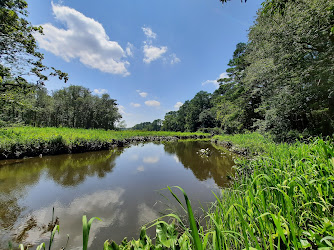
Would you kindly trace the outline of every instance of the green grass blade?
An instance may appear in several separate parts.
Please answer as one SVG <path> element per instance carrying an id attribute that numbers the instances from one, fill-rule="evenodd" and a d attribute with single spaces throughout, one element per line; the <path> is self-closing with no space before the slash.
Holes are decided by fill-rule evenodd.
<path id="1" fill-rule="evenodd" d="M 35 249 L 38 250 L 44 249 L 45 250 L 45 243 L 42 243 Z"/>
<path id="2" fill-rule="evenodd" d="M 52 244 L 54 239 L 55 234 L 58 230 L 58 235 L 59 233 L 59 225 L 55 225 L 55 226 L 52 231 L 50 239 L 49 249 L 51 249 Z"/>
<path id="3" fill-rule="evenodd" d="M 168 188 L 170 192 L 180 205 L 183 209 L 186 213 L 187 212 L 185 208 L 180 200 L 177 196 L 171 189 L 168 185 L 167 188 Z"/>
<path id="4" fill-rule="evenodd" d="M 85 214 L 82 219 L 83 225 L 83 250 L 87 250 L 88 248 L 88 244 L 90 228 L 93 221 L 96 219 L 101 221 L 101 219 L 97 217 L 92 217 L 87 223 L 87 218 Z"/>
<path id="5" fill-rule="evenodd" d="M 202 250 L 202 243 L 199 236 L 198 231 L 198 230 L 195 219 L 193 214 L 192 209 L 190 202 L 186 193 L 181 187 L 177 186 L 174 186 L 177 188 L 182 191 L 183 194 L 185 199 L 187 208 L 189 221 L 190 225 L 191 232 L 193 239 L 194 243 L 193 241 L 196 250 Z"/>

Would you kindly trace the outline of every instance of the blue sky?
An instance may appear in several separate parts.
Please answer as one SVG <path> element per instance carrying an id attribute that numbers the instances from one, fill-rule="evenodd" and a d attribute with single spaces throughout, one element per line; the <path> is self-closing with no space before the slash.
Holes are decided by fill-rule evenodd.
<path id="1" fill-rule="evenodd" d="M 261 6 L 262 0 L 250 0 L 245 4 L 238 0 L 233 0 L 222 6 L 218 0 L 171 0 L 167 2 L 160 0 L 101 0 L 97 1 L 85 0 L 65 0 L 61 1 L 35 0 L 28 0 L 29 20 L 35 25 L 43 25 L 45 35 L 37 37 L 41 52 L 45 55 L 45 64 L 50 65 L 69 73 L 70 79 L 66 84 L 54 78 L 47 82 L 46 86 L 50 91 L 71 85 L 81 85 L 88 88 L 95 94 L 108 93 L 112 98 L 116 99 L 128 128 L 140 122 L 163 119 L 165 113 L 178 108 L 185 100 L 189 100 L 201 89 L 212 93 L 217 86 L 215 80 L 224 73 L 237 43 L 247 41 L 247 31 L 254 21 L 257 9 Z"/>

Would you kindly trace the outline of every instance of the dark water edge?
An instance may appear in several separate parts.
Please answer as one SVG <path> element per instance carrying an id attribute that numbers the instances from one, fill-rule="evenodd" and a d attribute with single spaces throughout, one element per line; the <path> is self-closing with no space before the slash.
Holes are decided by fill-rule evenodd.
<path id="1" fill-rule="evenodd" d="M 231 168 L 234 164 L 232 155 L 227 151 L 217 150 L 213 144 L 203 141 L 178 141 L 180 142 L 145 143 L 103 151 L 25 159 L 0 161 L 0 227 L 0 249 L 7 248 L 9 239 L 13 241 L 14 245 L 20 243 L 35 245 L 48 239 L 49 235 L 47 231 L 48 224 L 51 220 L 52 207 L 55 207 L 55 214 L 60 226 L 60 235 L 56 235 L 55 244 L 55 249 L 65 245 L 68 233 L 70 236 L 69 249 L 74 249 L 81 246 L 82 236 L 81 218 L 85 213 L 88 217 L 99 216 L 103 222 L 96 221 L 93 225 L 90 240 L 91 249 L 101 248 L 105 239 L 112 239 L 119 243 L 125 236 L 129 238 L 138 238 L 139 230 L 142 225 L 160 217 L 162 213 L 166 212 L 166 208 L 176 206 L 175 202 L 167 190 L 161 190 L 167 187 L 177 185 L 183 187 L 192 201 L 193 206 L 199 207 L 199 201 L 203 204 L 214 201 L 214 197 L 211 191 L 218 192 L 229 184 L 227 177 L 231 172 Z M 203 150 L 209 153 L 201 153 Z"/>
<path id="2" fill-rule="evenodd" d="M 19 159 L 28 157 L 43 156 L 48 155 L 71 154 L 95 151 L 99 151 L 112 149 L 116 147 L 121 147 L 130 145 L 134 143 L 173 141 L 176 141 L 186 139 L 199 139 L 208 138 L 211 136 L 197 135 L 186 135 L 182 136 L 137 136 L 120 140 L 113 139 L 110 141 L 94 140 L 90 140 L 78 138 L 73 142 L 69 144 L 60 136 L 55 138 L 48 141 L 34 142 L 30 145 L 24 144 L 16 144 L 11 146 L 9 150 L 1 149 L 0 154 L 0 160 L 7 159 Z"/>

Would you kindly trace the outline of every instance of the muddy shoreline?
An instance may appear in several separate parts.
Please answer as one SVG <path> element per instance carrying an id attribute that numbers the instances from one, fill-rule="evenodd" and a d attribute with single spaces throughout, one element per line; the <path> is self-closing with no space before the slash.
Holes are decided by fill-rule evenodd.
<path id="1" fill-rule="evenodd" d="M 249 149 L 245 148 L 238 147 L 232 144 L 231 142 L 227 141 L 222 141 L 218 139 L 211 139 L 211 142 L 223 147 L 234 153 L 238 155 L 245 156 L 251 156 Z"/>

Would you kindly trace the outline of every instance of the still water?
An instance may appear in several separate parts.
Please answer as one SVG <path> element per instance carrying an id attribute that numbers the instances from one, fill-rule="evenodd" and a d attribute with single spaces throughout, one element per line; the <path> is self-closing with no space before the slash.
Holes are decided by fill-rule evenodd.
<path id="1" fill-rule="evenodd" d="M 87 215 L 88 218 L 98 216 L 102 221 L 94 221 L 91 229 L 89 245 L 90 249 L 102 249 L 103 243 L 106 239 L 112 239 L 119 243 L 126 235 L 129 239 L 138 237 L 141 226 L 161 216 L 169 206 L 175 204 L 171 195 L 164 188 L 177 185 L 185 189 L 194 207 L 215 200 L 211 190 L 217 192 L 228 184 L 227 176 L 231 171 L 233 164 L 232 156 L 229 152 L 216 149 L 210 142 L 198 141 L 183 141 L 179 142 L 151 143 L 133 145 L 126 148 L 120 148 L 110 151 L 103 151 L 69 155 L 49 156 L 28 159 L 0 161 L 0 249 L 7 249 L 8 241 L 12 241 L 14 246 L 23 243 L 27 245 L 35 245 L 41 242 L 47 242 L 49 237 L 48 226 L 51 220 L 53 207 L 60 226 L 60 234 L 55 236 L 54 249 L 59 249 L 66 244 L 68 233 L 70 237 L 67 249 L 74 249 L 82 247 L 82 215 Z"/>

